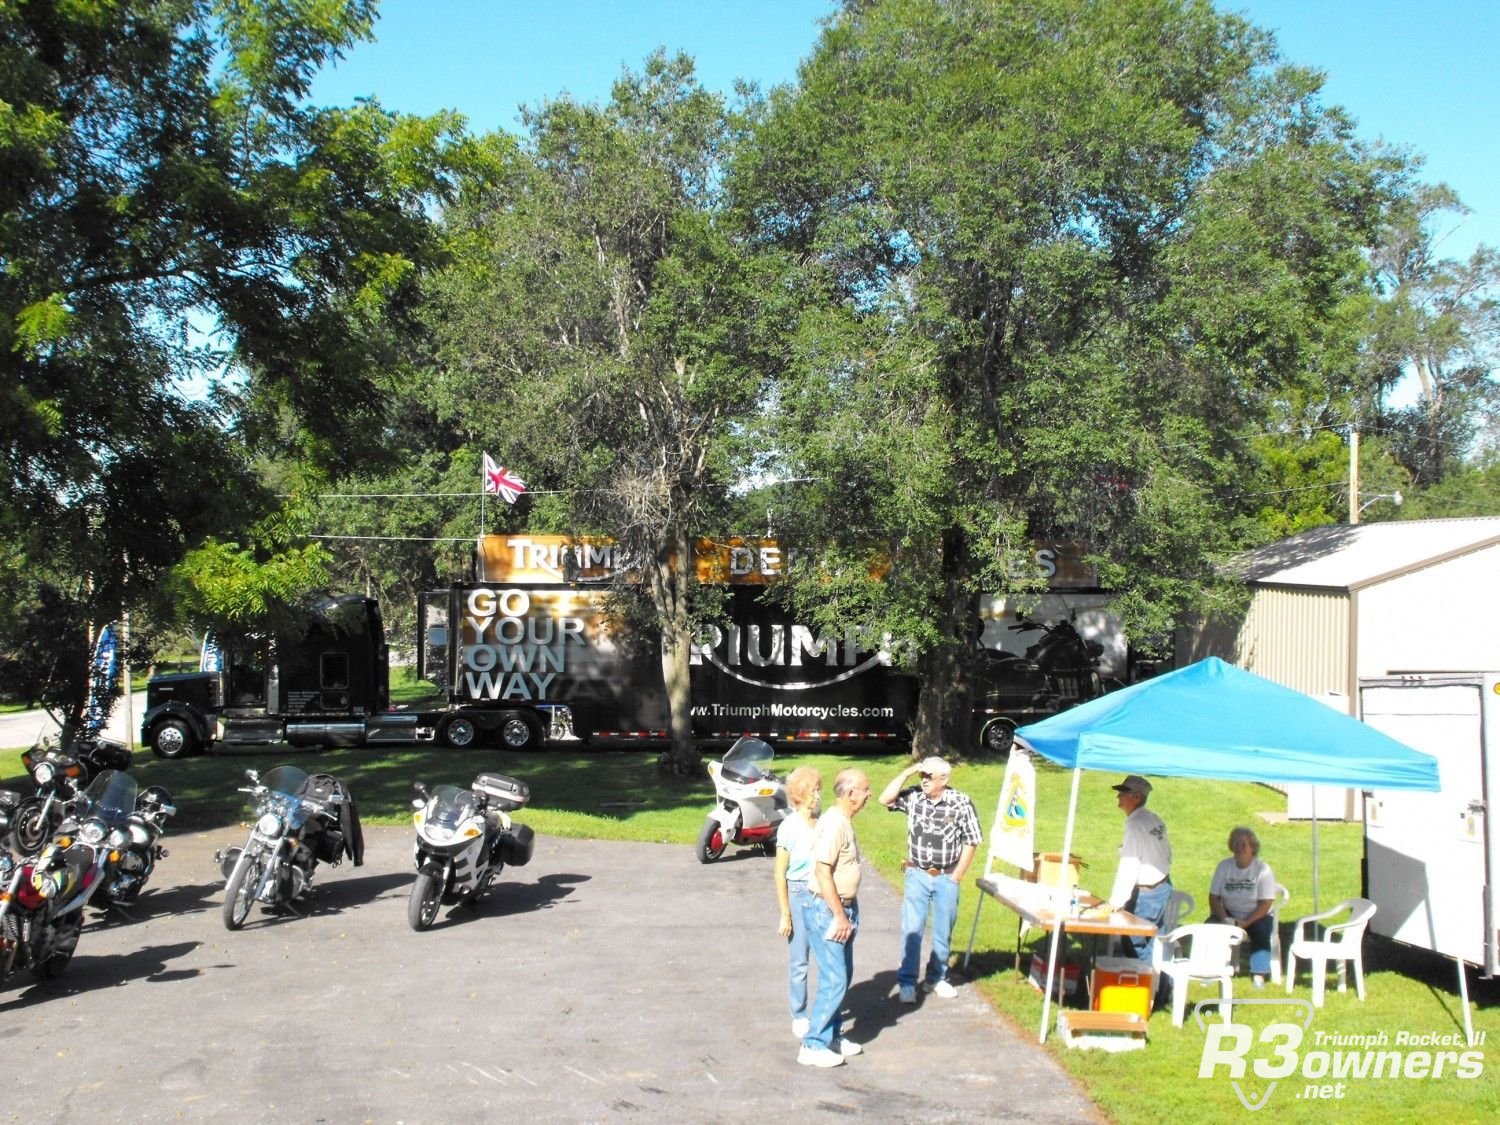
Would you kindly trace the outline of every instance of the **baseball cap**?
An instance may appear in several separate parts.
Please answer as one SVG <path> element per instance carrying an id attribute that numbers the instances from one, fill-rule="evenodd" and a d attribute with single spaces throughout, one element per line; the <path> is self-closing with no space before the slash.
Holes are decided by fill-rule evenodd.
<path id="1" fill-rule="evenodd" d="M 923 760 L 920 764 L 920 772 L 950 776 L 952 771 L 951 767 L 942 757 L 932 756 Z"/>
<path id="2" fill-rule="evenodd" d="M 1122 782 L 1112 787 L 1116 792 L 1130 792 L 1145 796 L 1149 795 L 1153 788 L 1150 782 L 1138 775 L 1131 774 L 1126 776 Z"/>

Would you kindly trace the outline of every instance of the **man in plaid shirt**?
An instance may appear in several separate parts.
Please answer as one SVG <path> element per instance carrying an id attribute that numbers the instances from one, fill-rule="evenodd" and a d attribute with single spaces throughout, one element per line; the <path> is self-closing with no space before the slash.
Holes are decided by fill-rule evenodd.
<path id="1" fill-rule="evenodd" d="M 905 861 L 902 919 L 902 957 L 898 977 L 900 1002 L 915 1004 L 922 939 L 930 915 L 932 924 L 931 951 L 925 975 L 924 988 L 943 998 L 953 998 L 957 992 L 946 978 L 952 932 L 956 922 L 960 885 L 983 837 L 971 798 L 947 785 L 952 771 L 947 761 L 935 756 L 907 768 L 889 783 L 878 799 L 890 810 L 908 815 L 908 854 Z M 920 784 L 902 788 L 914 774 L 920 774 Z"/>

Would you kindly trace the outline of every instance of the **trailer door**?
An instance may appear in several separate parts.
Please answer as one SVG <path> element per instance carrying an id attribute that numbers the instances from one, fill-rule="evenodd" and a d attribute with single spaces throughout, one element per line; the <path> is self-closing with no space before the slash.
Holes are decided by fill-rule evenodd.
<path id="1" fill-rule="evenodd" d="M 1423 676 L 1362 681 L 1360 708 L 1365 722 L 1438 760 L 1441 789 L 1436 793 L 1376 792 L 1366 807 L 1367 896 L 1379 905 L 1370 929 L 1391 938 L 1496 971 L 1494 939 L 1495 900 L 1486 805 L 1485 719 L 1486 693 L 1494 688 L 1494 676 Z"/>

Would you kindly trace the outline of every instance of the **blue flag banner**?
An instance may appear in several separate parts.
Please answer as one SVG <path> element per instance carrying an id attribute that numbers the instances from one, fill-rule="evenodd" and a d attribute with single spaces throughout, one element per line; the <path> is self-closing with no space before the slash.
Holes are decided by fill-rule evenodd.
<path id="1" fill-rule="evenodd" d="M 82 734 L 97 736 L 104 729 L 113 706 L 117 690 L 118 658 L 116 636 L 112 625 L 107 625 L 99 632 L 91 664 L 88 695 L 82 728 Z"/>

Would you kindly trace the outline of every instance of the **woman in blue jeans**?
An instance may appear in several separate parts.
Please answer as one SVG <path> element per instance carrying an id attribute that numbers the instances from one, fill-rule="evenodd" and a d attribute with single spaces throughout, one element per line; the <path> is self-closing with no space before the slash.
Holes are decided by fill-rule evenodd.
<path id="1" fill-rule="evenodd" d="M 1262 988 L 1270 968 L 1272 929 L 1273 921 L 1271 913 L 1275 897 L 1275 877 L 1269 866 L 1259 859 L 1259 839 L 1249 827 L 1237 826 L 1231 831 L 1227 844 L 1232 855 L 1218 863 L 1210 885 L 1210 921 L 1237 926 L 1244 931 L 1250 944 L 1250 966 L 1254 988 Z"/>
<path id="2" fill-rule="evenodd" d="M 798 767 L 787 778 L 787 793 L 792 812 L 777 829 L 775 881 L 780 909 L 778 933 L 789 942 L 789 972 L 788 993 L 793 1035 L 800 1040 L 809 1031 L 808 988 L 809 940 L 803 918 L 805 909 L 817 890 L 809 891 L 809 882 L 812 878 L 812 845 L 821 796 L 821 774 L 811 767 Z"/>

